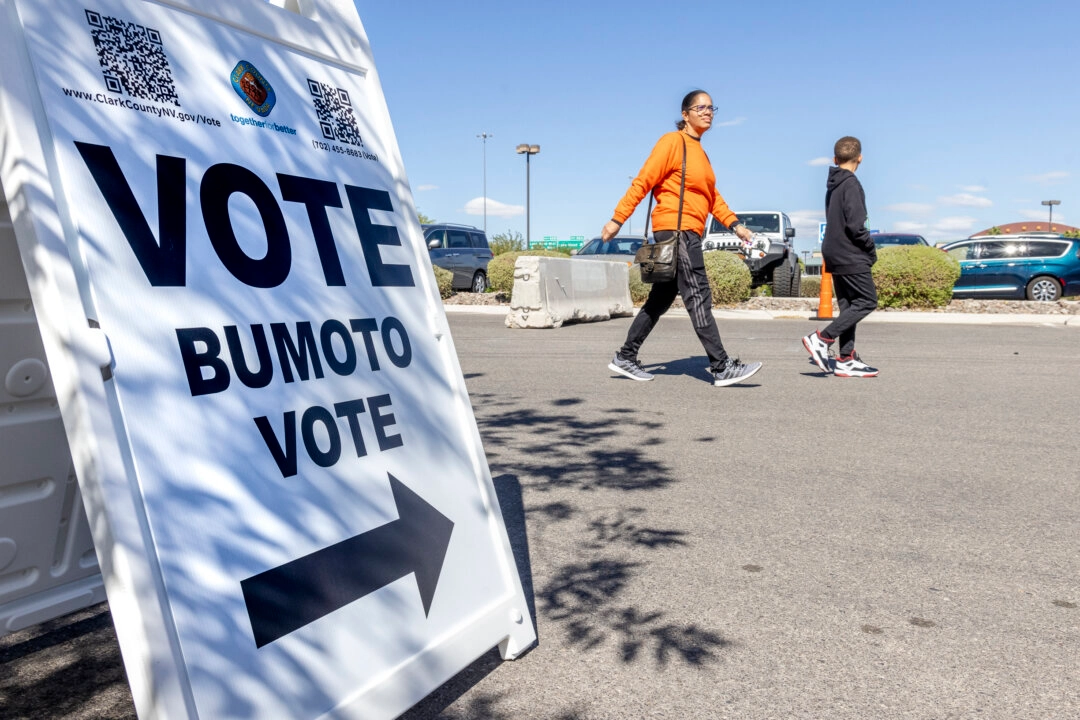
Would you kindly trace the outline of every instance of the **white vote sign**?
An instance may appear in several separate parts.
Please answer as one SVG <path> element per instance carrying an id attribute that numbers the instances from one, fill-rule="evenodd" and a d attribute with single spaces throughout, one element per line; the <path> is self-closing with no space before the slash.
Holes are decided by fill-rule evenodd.
<path id="1" fill-rule="evenodd" d="M 536 641 L 366 36 L 352 4 L 340 0 L 294 3 L 112 0 L 1 0 L 0 171 L 40 324 L 138 710 L 146 718 L 394 717 L 496 643 L 512 658 Z"/>

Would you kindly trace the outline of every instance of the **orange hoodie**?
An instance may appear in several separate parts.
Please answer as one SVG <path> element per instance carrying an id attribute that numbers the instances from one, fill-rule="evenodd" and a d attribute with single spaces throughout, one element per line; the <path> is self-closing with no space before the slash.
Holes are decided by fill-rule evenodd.
<path id="1" fill-rule="evenodd" d="M 710 213 L 727 227 L 738 220 L 715 187 L 715 174 L 698 138 L 694 138 L 682 131 L 673 131 L 661 137 L 627 192 L 617 205 L 613 219 L 622 225 L 652 188 L 656 204 L 652 214 L 653 231 L 678 229 L 680 178 L 684 137 L 686 144 L 686 178 L 681 228 L 703 235 L 707 218 Z"/>

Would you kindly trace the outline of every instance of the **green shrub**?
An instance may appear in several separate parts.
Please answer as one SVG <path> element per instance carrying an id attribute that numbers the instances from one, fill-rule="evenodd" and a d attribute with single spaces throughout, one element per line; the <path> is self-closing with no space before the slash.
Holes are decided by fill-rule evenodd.
<path id="1" fill-rule="evenodd" d="M 518 231 L 507 230 L 506 232 L 497 234 L 490 238 L 489 246 L 494 256 L 498 256 L 509 252 L 522 251 L 525 247 L 525 241 L 522 235 Z"/>
<path id="2" fill-rule="evenodd" d="M 805 276 L 801 278 L 800 289 L 800 297 L 805 297 L 816 298 L 820 297 L 821 276 Z"/>
<path id="3" fill-rule="evenodd" d="M 487 270 L 490 290 L 494 292 L 500 292 L 511 295 L 514 281 L 514 268 L 518 257 L 525 256 L 555 257 L 564 258 L 570 257 L 568 252 L 551 251 L 542 249 L 536 249 L 527 251 L 507 252 L 496 256 L 489 262 Z"/>
<path id="4" fill-rule="evenodd" d="M 937 248 L 919 246 L 885 247 L 878 251 L 878 260 L 871 271 L 877 289 L 880 307 L 937 307 L 946 305 L 951 301 L 953 285 L 960 276 L 959 262 Z"/>
<path id="5" fill-rule="evenodd" d="M 452 285 L 453 273 L 443 268 L 433 265 L 434 274 L 441 298 L 445 299 L 450 297 L 453 293 Z"/>
<path id="6" fill-rule="evenodd" d="M 735 253 L 726 251 L 712 251 L 704 253 L 705 265 L 713 298 L 713 306 L 732 305 L 746 300 L 750 297 L 752 277 L 749 270 L 743 261 Z"/>
<path id="7" fill-rule="evenodd" d="M 641 278 L 640 266 L 635 264 L 629 268 L 629 289 L 632 302 L 635 306 L 640 306 L 645 302 L 651 289 L 651 284 L 643 282 Z"/>

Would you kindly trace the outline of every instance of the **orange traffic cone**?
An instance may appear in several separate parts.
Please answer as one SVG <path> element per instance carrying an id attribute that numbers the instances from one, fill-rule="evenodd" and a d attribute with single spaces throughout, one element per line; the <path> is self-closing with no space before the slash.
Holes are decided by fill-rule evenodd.
<path id="1" fill-rule="evenodd" d="M 827 272 L 824 262 L 822 264 L 822 276 L 819 294 L 819 305 L 817 311 L 817 315 L 811 319 L 815 320 L 833 320 L 833 312 L 832 301 L 833 291 L 831 274 Z"/>

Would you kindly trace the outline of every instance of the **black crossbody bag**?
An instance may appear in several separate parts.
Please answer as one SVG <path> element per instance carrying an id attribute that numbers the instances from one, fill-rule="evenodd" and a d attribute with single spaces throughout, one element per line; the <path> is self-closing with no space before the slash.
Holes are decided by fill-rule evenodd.
<path id="1" fill-rule="evenodd" d="M 650 191 L 643 244 L 635 254 L 635 261 L 640 267 L 642 281 L 649 284 L 674 280 L 678 259 L 678 242 L 681 236 L 681 223 L 685 186 L 686 160 L 686 147 L 685 138 L 683 138 L 683 152 L 680 185 L 680 194 L 677 227 L 677 231 L 670 239 L 651 243 L 648 242 L 649 223 L 651 219 L 653 192 Z"/>

